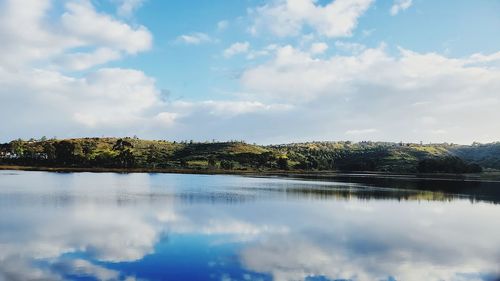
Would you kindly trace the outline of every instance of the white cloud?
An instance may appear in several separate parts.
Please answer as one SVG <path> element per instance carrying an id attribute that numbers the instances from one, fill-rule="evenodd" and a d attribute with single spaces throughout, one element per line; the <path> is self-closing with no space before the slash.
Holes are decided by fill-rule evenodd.
<path id="1" fill-rule="evenodd" d="M 248 68 L 241 76 L 241 82 L 246 92 L 253 93 L 253 98 L 268 101 L 287 101 L 301 109 L 302 119 L 315 120 L 324 120 L 328 125 L 330 134 L 319 138 L 336 138 L 353 128 L 377 128 L 387 140 L 402 139 L 434 141 L 445 141 L 451 139 L 467 144 L 477 139 L 484 141 L 492 141 L 500 137 L 491 133 L 499 130 L 497 125 L 480 121 L 495 118 L 500 118 L 500 114 L 494 108 L 500 104 L 500 68 L 495 66 L 496 54 L 488 55 L 477 54 L 464 58 L 450 58 L 434 53 L 421 54 L 401 48 L 399 55 L 388 55 L 383 45 L 378 48 L 370 48 L 344 56 L 338 55 L 320 59 L 307 52 L 288 46 L 279 47 L 272 59 L 265 63 Z M 439 125 L 419 122 L 421 116 L 432 116 L 439 121 Z M 447 135 L 435 133 L 443 128 L 447 128 Z M 324 129 L 319 124 L 314 135 Z M 426 106 L 414 106 L 422 102 L 426 102 Z M 363 135 L 357 134 L 359 140 L 363 140 Z M 313 130 L 309 124 L 308 130 Z"/>
<path id="2" fill-rule="evenodd" d="M 235 55 L 244 53 L 248 52 L 250 47 L 250 43 L 248 42 L 236 42 L 223 51 L 223 53 L 224 57 L 229 58 Z"/>
<path id="3" fill-rule="evenodd" d="M 348 42 L 340 41 L 336 41 L 335 43 L 335 47 L 340 50 L 356 54 L 361 52 L 365 50 L 366 48 L 366 46 L 362 45 L 363 44 Z"/>
<path id="4" fill-rule="evenodd" d="M 390 14 L 394 16 L 398 14 L 398 13 L 407 9 L 412 6 L 412 0 L 394 0 L 394 2 L 390 10 Z"/>
<path id="5" fill-rule="evenodd" d="M 57 72 L 46 70 L 28 70 L 14 74 L 1 73 L 8 77 L 9 81 L 0 83 L 4 89 L 0 91 L 0 100 L 4 104 L 8 103 L 13 110 L 22 115 L 18 122 L 30 124 L 34 127 L 51 124 L 51 128 L 46 128 L 47 131 L 59 131 L 66 126 L 78 128 L 81 133 L 87 130 L 103 130 L 107 128 L 125 128 L 129 126 L 138 128 L 161 111 L 160 107 L 163 103 L 155 86 L 155 81 L 139 71 L 127 69 L 111 68 L 106 68 L 94 71 L 81 78 L 66 76 Z M 4 110 L 1 115 L 4 119 L 9 114 L 14 114 L 8 110 Z M 14 132 L 18 130 L 15 123 L 7 126 Z M 14 89 L 18 93 L 17 97 L 10 96 L 10 89 Z"/>
<path id="6" fill-rule="evenodd" d="M 145 0 L 116 0 L 118 3 L 117 14 L 123 17 L 129 17 L 138 9 L 144 4 Z"/>
<path id="7" fill-rule="evenodd" d="M 134 54 L 138 52 L 147 50 L 151 47 L 152 41 L 152 36 L 146 28 L 141 26 L 134 28 L 127 24 L 114 19 L 109 15 L 98 13 L 94 8 L 90 2 L 84 1 L 79 2 L 68 2 L 66 5 L 66 11 L 61 18 L 62 24 L 66 31 L 81 40 L 86 41 L 92 44 L 97 44 L 124 50 L 128 53 Z"/>
<path id="8" fill-rule="evenodd" d="M 217 29 L 218 31 L 222 31 L 226 29 L 227 29 L 228 25 L 229 27 L 229 22 L 226 20 L 222 20 L 217 23 Z"/>
<path id="9" fill-rule="evenodd" d="M 139 71 L 126 69 L 101 69 L 96 72 L 90 74 L 82 79 L 72 81 L 67 87 L 68 91 L 73 88 L 77 89 L 68 101 L 74 104 L 73 115 L 76 120 L 84 125 L 91 127 L 108 125 L 119 126 L 124 123 L 130 123 L 136 121 L 142 121 L 142 113 L 156 105 L 161 105 L 161 100 L 158 92 L 154 84 L 154 80 L 148 77 Z M 60 95 L 67 95 L 66 91 Z"/>
<path id="10" fill-rule="evenodd" d="M 160 112 L 159 114 L 155 116 L 155 119 L 161 123 L 158 125 L 168 126 L 166 127 L 173 125 L 177 118 L 178 118 L 179 114 L 170 112 Z"/>
<path id="11" fill-rule="evenodd" d="M 247 55 L 246 58 L 246 59 L 251 60 L 258 59 L 256 58 L 263 57 L 269 55 L 269 51 L 264 49 L 262 50 L 250 50 Z"/>
<path id="12" fill-rule="evenodd" d="M 469 62 L 472 64 L 477 63 L 475 64 L 483 63 L 487 63 L 500 62 L 500 51 L 489 55 L 485 55 L 480 53 L 476 53 L 470 56 Z"/>
<path id="13" fill-rule="evenodd" d="M 252 60 L 257 58 L 266 56 L 270 55 L 273 51 L 275 51 L 278 46 L 274 44 L 270 44 L 270 45 L 264 47 L 264 48 L 256 50 L 249 50 L 247 56 L 245 57 L 249 60 Z"/>
<path id="14" fill-rule="evenodd" d="M 167 102 L 162 99 L 154 79 L 137 70 L 116 68 L 102 68 L 89 72 L 81 77 L 74 77 L 62 74 L 56 71 L 39 69 L 27 69 L 17 72 L 4 71 L 0 67 L 0 103 L 10 105 L 0 110 L 0 118 L 10 119 L 12 121 L 2 125 L 2 129 L 17 137 L 26 137 L 46 135 L 54 136 L 125 135 L 140 135 L 148 137 L 158 137 L 167 132 L 176 132 L 178 125 L 188 130 L 174 136 L 184 138 L 194 136 L 204 130 L 193 130 L 203 119 L 209 129 L 209 123 L 215 125 L 217 120 L 224 119 L 231 123 L 231 119 L 240 116 L 251 116 L 257 114 L 277 113 L 289 110 L 287 105 L 276 103 L 267 104 L 253 100 L 198 101 L 194 102 L 181 101 Z M 213 132 L 206 131 L 203 139 L 211 139 Z M 14 120 L 9 117 L 17 116 Z"/>
<path id="15" fill-rule="evenodd" d="M 184 139 L 194 134 L 193 129 L 204 117 L 210 122 L 223 118 L 228 121 L 233 118 L 286 110 L 287 106 L 276 103 L 268 104 L 253 100 L 240 100 L 184 102 L 168 102 L 163 99 L 154 79 L 137 70 L 120 68 L 98 68 L 102 64 L 149 48 L 152 41 L 152 35 L 142 26 L 133 27 L 95 10 L 90 1 L 69 2 L 61 6 L 62 11 L 54 16 L 56 20 L 49 25 L 46 20 L 53 3 L 49 1 L 38 0 L 28 5 L 20 5 L 21 1 L 1 2 L 0 37 L 4 43 L 0 46 L 0 104 L 5 105 L 0 112 L 0 118 L 12 120 L 2 125 L 2 131 L 9 132 L 9 136 L 2 135 L 3 138 L 49 135 L 63 137 L 97 135 L 141 135 L 147 137 L 158 137 L 167 132 L 182 132 L 177 136 Z M 211 39 L 201 33 L 183 38 L 185 42 L 194 44 Z M 67 70 L 87 72 L 73 75 Z M 231 51 L 235 54 L 243 50 L 237 47 Z M 179 129 L 179 123 L 189 130 Z M 18 29 L 21 24 L 27 28 Z"/>
<path id="16" fill-rule="evenodd" d="M 277 0 L 269 4 L 250 10 L 250 15 L 253 19 L 254 23 L 250 29 L 251 33 L 256 34 L 265 29 L 269 29 L 274 34 L 280 36 L 295 36 L 300 34 L 304 26 L 312 27 L 318 34 L 330 37 L 335 37 L 350 36 L 355 28 L 359 17 L 367 10 L 373 1 L 371 0 L 335 0 L 323 6 L 319 5 L 313 0 Z"/>
<path id="17" fill-rule="evenodd" d="M 64 54 L 61 56 L 54 59 L 55 65 L 64 68 L 62 69 L 75 70 L 83 70 L 88 69 L 94 66 L 103 64 L 110 61 L 116 60 L 122 57 L 120 52 L 106 47 L 101 47 L 92 52 L 79 52 Z"/>
<path id="18" fill-rule="evenodd" d="M 364 29 L 366 30 L 362 30 L 362 36 L 366 38 L 366 37 L 370 37 L 375 31 L 375 29 Z"/>
<path id="19" fill-rule="evenodd" d="M 252 113 L 263 111 L 278 111 L 291 109 L 289 105 L 281 104 L 264 104 L 260 102 L 252 101 L 205 101 L 200 104 L 204 107 L 209 108 L 208 112 L 216 115 L 231 116 L 243 114 Z"/>
<path id="20" fill-rule="evenodd" d="M 376 128 L 380 134 L 347 134 L 357 140 L 382 135 L 388 140 L 439 141 L 471 142 L 496 140 L 500 137 L 497 123 L 481 121 L 500 117 L 496 109 L 500 103 L 499 52 L 488 54 L 477 53 L 464 58 L 452 58 L 436 53 L 418 53 L 401 48 L 398 54 L 391 54 L 382 47 L 370 48 L 354 42 L 337 41 L 329 47 L 346 52 L 330 56 L 326 55 L 326 43 L 316 41 L 320 35 L 332 37 L 347 36 L 354 30 L 358 19 L 370 5 L 371 1 L 352 1 L 338 0 L 322 5 L 310 0 L 276 1 L 253 10 L 255 32 L 259 32 L 268 23 L 272 32 L 284 36 L 301 34 L 305 29 L 312 28 L 314 32 L 298 38 L 301 47 L 270 45 L 260 49 L 250 49 L 250 42 L 237 42 L 224 51 L 226 58 L 243 53 L 247 59 L 260 58 L 264 63 L 253 61 L 242 71 L 240 88 L 228 99 L 215 101 L 210 99 L 193 102 L 167 102 L 162 98 L 154 80 L 141 71 L 102 65 L 152 48 L 153 37 L 146 27 L 127 23 L 96 9 L 90 1 L 82 0 L 63 3 L 47 0 L 0 1 L 0 104 L 5 105 L 0 112 L 0 118 L 10 121 L 2 124 L 3 138 L 40 136 L 131 135 L 158 137 L 167 133 L 178 138 L 212 139 L 216 134 L 221 138 L 233 138 L 264 142 L 278 142 L 320 139 L 338 139 L 357 128 Z M 203 32 L 179 36 L 179 41 L 188 44 L 199 44 L 215 40 Z M 422 122 L 422 116 L 432 116 L 437 122 Z M 200 121 L 206 125 L 199 130 Z"/>
<path id="21" fill-rule="evenodd" d="M 266 104 L 256 101 L 220 101 L 209 100 L 205 101 L 195 102 L 180 101 L 174 102 L 169 105 L 169 109 L 173 111 L 178 115 L 190 116 L 191 115 L 200 115 L 202 112 L 209 115 L 220 117 L 225 117 L 225 118 L 252 113 L 266 112 L 269 111 L 276 112 L 290 110 L 292 106 L 285 104 Z"/>
<path id="22" fill-rule="evenodd" d="M 4 1 L 0 2 L 0 36 L 2 43 L 0 46 L 0 66 L 14 68 L 27 62 L 32 60 L 45 58 L 61 52 L 65 47 L 77 44 L 69 39 L 56 33 L 46 29 L 43 25 L 43 19 L 47 10 L 51 8 L 51 2 L 47 0 L 34 1 Z M 31 7 L 29 10 L 25 7 Z"/>
<path id="23" fill-rule="evenodd" d="M 52 11 L 54 3 L 48 0 L 32 1 L 28 0 L 20 1 L 9 0 L 1 2 L 0 17 L 0 36 L 2 43 L 0 47 L 0 63 L 1 67 L 15 68 L 24 67 L 34 62 L 45 62 L 49 61 L 58 62 L 80 70 L 84 67 L 91 67 L 97 64 L 101 64 L 121 57 L 122 53 L 133 54 L 150 49 L 152 42 L 152 36 L 148 30 L 142 26 L 133 27 L 110 16 L 96 11 L 90 1 L 67 2 L 63 7 L 63 13 L 48 20 L 47 14 Z M 84 49 L 89 51 L 72 51 L 78 48 Z"/>
<path id="24" fill-rule="evenodd" d="M 379 130 L 372 128 L 368 128 L 370 129 L 361 129 L 349 130 L 344 133 L 347 135 L 362 135 L 371 134 L 376 132 Z"/>
<path id="25" fill-rule="evenodd" d="M 210 36 L 204 33 L 196 32 L 195 33 L 185 34 L 181 35 L 177 37 L 176 41 L 179 42 L 192 45 L 198 45 L 204 43 L 212 42 L 213 40 Z"/>
<path id="26" fill-rule="evenodd" d="M 322 42 L 316 42 L 311 45 L 310 50 L 311 54 L 321 54 L 325 52 L 328 48 L 328 45 L 326 43 Z"/>
<path id="27" fill-rule="evenodd" d="M 63 135 L 105 132 L 107 128 L 115 133 L 124 130 L 129 126 L 139 128 L 157 123 L 158 114 L 165 124 L 165 111 L 160 108 L 165 105 L 153 79 L 146 76 L 143 72 L 131 69 L 96 67 L 110 61 L 119 59 L 127 54 L 133 54 L 149 49 L 152 42 L 152 35 L 142 26 L 133 27 L 110 16 L 96 11 L 90 1 L 71 1 L 60 6 L 61 10 L 53 10 L 55 4 L 49 0 L 26 1 L 5 1 L 0 3 L 0 40 L 5 43 L 0 45 L 0 103 L 9 107 L 0 112 L 1 118 L 20 115 L 16 120 L 2 127 L 13 135 L 36 134 L 45 130 L 44 134 Z M 72 75 L 66 72 L 88 70 L 93 67 L 97 69 L 78 75 Z M 48 13 L 54 13 L 49 22 Z"/>

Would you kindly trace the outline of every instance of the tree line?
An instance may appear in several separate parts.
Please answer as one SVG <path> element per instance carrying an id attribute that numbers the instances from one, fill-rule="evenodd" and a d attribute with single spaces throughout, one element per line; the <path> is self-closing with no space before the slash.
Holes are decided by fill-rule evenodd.
<path id="1" fill-rule="evenodd" d="M 141 140 L 137 138 L 80 138 L 61 140 L 54 139 L 26 140 L 16 140 L 0 145 L 0 163 L 31 166 L 64 167 L 121 168 L 174 169 L 237 170 L 260 170 L 264 171 L 283 170 L 312 171 L 361 171 L 431 173 L 476 173 L 482 171 L 481 164 L 471 161 L 465 161 L 451 152 L 456 146 L 447 144 L 433 145 L 375 142 L 322 142 L 261 146 L 240 141 L 220 142 L 172 142 L 161 140 Z"/>

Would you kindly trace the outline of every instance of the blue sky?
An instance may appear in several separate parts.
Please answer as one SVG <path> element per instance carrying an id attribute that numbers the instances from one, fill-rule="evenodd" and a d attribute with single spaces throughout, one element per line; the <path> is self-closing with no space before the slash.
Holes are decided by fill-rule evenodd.
<path id="1" fill-rule="evenodd" d="M 0 140 L 46 136 L 68 137 L 91 136 L 137 136 L 145 138 L 180 140 L 244 139 L 250 142 L 267 143 L 319 140 L 365 140 L 470 143 L 474 141 L 487 142 L 500 140 L 500 126 L 488 120 L 498 120 L 500 116 L 496 109 L 500 104 L 500 1 L 432 0 L 243 0 L 239 1 L 79 0 L 0 0 L 0 76 L 0 101 L 5 107 L 0 116 L 5 122 L 0 133 Z"/>

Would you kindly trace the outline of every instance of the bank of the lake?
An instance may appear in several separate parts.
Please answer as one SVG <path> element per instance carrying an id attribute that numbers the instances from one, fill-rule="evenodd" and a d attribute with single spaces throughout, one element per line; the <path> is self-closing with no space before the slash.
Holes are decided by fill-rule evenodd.
<path id="1" fill-rule="evenodd" d="M 68 173 L 90 172 L 93 173 L 153 173 L 207 175 L 237 175 L 263 177 L 274 177 L 320 180 L 334 180 L 340 177 L 359 178 L 399 179 L 428 180 L 467 181 L 483 181 L 500 182 L 500 171 L 488 171 L 480 173 L 463 174 L 443 173 L 394 173 L 366 171 L 315 171 L 293 170 L 255 170 L 251 169 L 231 170 L 211 169 L 149 168 L 120 168 L 98 167 L 56 167 L 34 166 L 10 165 L 0 165 L 0 170 L 37 171 Z"/>

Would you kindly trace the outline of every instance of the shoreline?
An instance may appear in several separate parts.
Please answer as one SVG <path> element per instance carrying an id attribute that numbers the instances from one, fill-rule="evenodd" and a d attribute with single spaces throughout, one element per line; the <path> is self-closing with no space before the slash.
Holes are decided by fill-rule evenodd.
<path id="1" fill-rule="evenodd" d="M 290 170 L 286 171 L 282 170 L 267 171 L 251 170 L 214 170 L 192 169 L 130 168 L 131 169 L 119 168 L 76 167 L 50 167 L 34 166 L 4 165 L 0 164 L 0 171 L 4 170 L 21 171 L 34 171 L 64 173 L 118 173 L 122 174 L 133 173 L 153 173 L 176 174 L 211 175 L 232 175 L 262 177 L 277 177 L 297 179 L 332 180 L 341 177 L 349 177 L 358 178 L 369 177 L 389 179 L 435 180 L 462 181 L 500 182 L 500 172 L 484 172 L 480 174 L 447 174 L 443 173 L 429 174 L 407 173 L 394 173 L 367 171 L 312 171 Z"/>
<path id="2" fill-rule="evenodd" d="M 4 165 L 0 164 L 0 170 L 8 170 L 31 171 L 61 172 L 66 172 L 70 173 L 73 172 L 110 173 L 165 173 L 188 174 L 232 174 L 236 175 L 253 174 L 260 174 L 263 172 L 252 170 L 230 170 L 186 169 L 153 168 L 113 168 L 91 167 L 56 167 L 34 166 L 8 165 Z"/>

